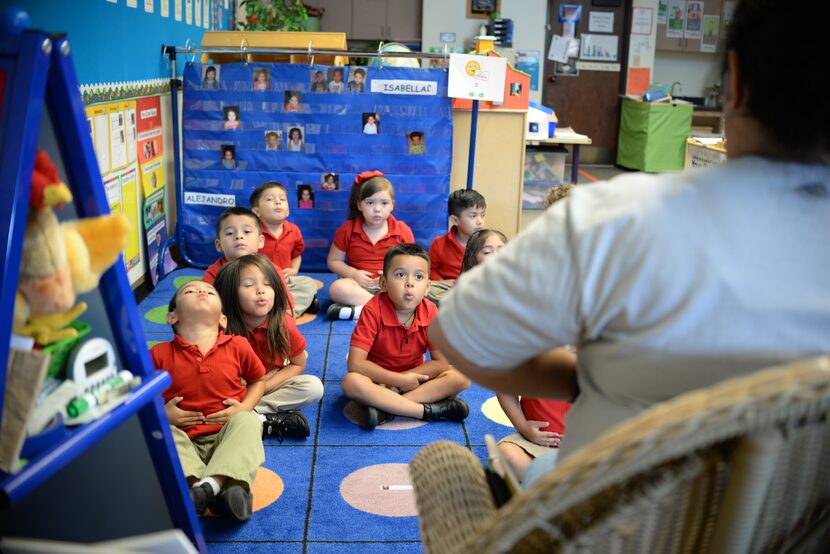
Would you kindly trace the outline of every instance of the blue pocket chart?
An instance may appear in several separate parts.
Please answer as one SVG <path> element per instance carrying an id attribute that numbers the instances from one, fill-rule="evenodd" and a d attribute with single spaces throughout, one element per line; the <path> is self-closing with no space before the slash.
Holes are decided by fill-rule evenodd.
<path id="1" fill-rule="evenodd" d="M 442 69 L 426 69 L 265 63 L 193 64 L 185 66 L 183 98 L 183 206 L 179 206 L 178 214 L 188 256 L 198 264 L 209 265 L 220 256 L 214 247 L 215 223 L 224 209 L 231 206 L 250 207 L 248 200 L 253 189 L 265 181 L 276 181 L 286 186 L 292 211 L 288 219 L 300 227 L 306 244 L 301 271 L 326 270 L 325 261 L 335 230 L 345 221 L 350 188 L 358 172 L 375 169 L 382 171 L 395 186 L 395 216 L 411 226 L 417 242 L 427 249 L 433 238 L 447 231 L 447 197 L 449 192 L 452 149 L 452 102 L 447 96 L 447 73 Z"/>

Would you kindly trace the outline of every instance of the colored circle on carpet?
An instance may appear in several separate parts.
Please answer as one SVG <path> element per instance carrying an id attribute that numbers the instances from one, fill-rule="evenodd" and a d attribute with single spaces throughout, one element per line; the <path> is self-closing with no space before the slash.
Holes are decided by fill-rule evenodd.
<path id="1" fill-rule="evenodd" d="M 180 288 L 184 284 L 191 281 L 200 280 L 202 276 L 183 276 L 174 278 L 173 283 L 176 289 Z"/>
<path id="2" fill-rule="evenodd" d="M 318 290 L 322 288 L 323 288 L 324 284 L 322 281 L 315 279 L 314 280 L 315 282 Z"/>
<path id="3" fill-rule="evenodd" d="M 272 471 L 262 467 L 259 467 L 254 481 L 251 488 L 253 497 L 252 502 L 252 510 L 254 512 L 267 507 L 275 502 L 284 493 L 284 483 L 280 476 Z M 216 516 L 209 512 L 209 515 Z"/>
<path id="4" fill-rule="evenodd" d="M 513 427 L 513 425 L 502 409 L 496 397 L 494 396 L 487 400 L 482 404 L 481 411 L 487 418 L 496 423 L 509 427 Z"/>
<path id="5" fill-rule="evenodd" d="M 425 425 L 426 421 L 400 416 L 395 416 L 392 420 L 377 426 L 375 430 L 386 431 L 398 431 L 412 429 Z M 354 401 L 350 401 L 344 406 L 343 413 L 345 418 L 356 425 L 359 419 L 357 413 L 361 408 Z"/>
<path id="6" fill-rule="evenodd" d="M 360 511 L 388 517 L 410 517 L 417 516 L 417 511 L 414 492 L 412 488 L 407 464 L 399 463 L 392 463 L 368 466 L 360 469 L 346 476 L 340 484 L 340 493 L 343 499 L 351 506 Z"/>
<path id="7" fill-rule="evenodd" d="M 295 319 L 296 325 L 299 326 L 310 322 L 316 320 L 317 314 L 304 313 L 299 317 Z"/>
<path id="8" fill-rule="evenodd" d="M 166 341 L 146 341 L 146 345 L 148 349 L 150 349 L 157 344 L 159 344 Z"/>
<path id="9" fill-rule="evenodd" d="M 145 313 L 145 319 L 151 322 L 163 325 L 167 325 L 166 321 L 166 317 L 168 312 L 168 305 L 163 305 L 152 309 Z"/>

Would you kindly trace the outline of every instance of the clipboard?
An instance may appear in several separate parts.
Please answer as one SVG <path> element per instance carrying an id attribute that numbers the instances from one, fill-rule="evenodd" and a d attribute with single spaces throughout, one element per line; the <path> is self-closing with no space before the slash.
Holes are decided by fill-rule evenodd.
<path id="1" fill-rule="evenodd" d="M 497 507 L 501 507 L 513 496 L 518 494 L 522 489 L 521 485 L 515 474 L 510 466 L 504 458 L 499 450 L 496 442 L 494 436 L 490 434 L 486 434 L 484 438 L 488 454 L 487 463 L 485 470 L 485 474 Z"/>

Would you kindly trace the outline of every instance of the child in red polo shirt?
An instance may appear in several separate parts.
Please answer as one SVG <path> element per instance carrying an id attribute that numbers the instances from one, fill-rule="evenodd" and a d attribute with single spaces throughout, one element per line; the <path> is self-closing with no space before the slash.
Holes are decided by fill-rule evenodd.
<path id="1" fill-rule="evenodd" d="M 483 195 L 472 189 L 463 189 L 454 191 L 449 195 L 448 204 L 449 220 L 451 227 L 447 233 L 434 239 L 428 253 L 431 261 L 431 285 L 428 298 L 437 303 L 452 287 L 461 272 L 462 259 L 469 237 L 476 231 L 484 227 L 486 207 L 486 201 Z"/>
<path id="2" fill-rule="evenodd" d="M 336 231 L 327 260 L 328 268 L 340 277 L 330 286 L 330 295 L 334 303 L 328 308 L 327 315 L 329 319 L 357 319 L 363 306 L 380 290 L 379 281 L 382 271 L 385 252 L 391 247 L 404 242 L 414 242 L 414 237 L 408 225 L 395 219 L 391 214 L 394 206 L 394 190 L 392 184 L 378 171 L 366 171 L 356 176 L 349 198 L 349 219 Z"/>
<path id="3" fill-rule="evenodd" d="M 250 489 L 258 468 L 264 461 L 264 451 L 260 435 L 261 425 L 256 415 L 251 412 L 263 394 L 265 369 L 245 338 L 222 334 L 227 321 L 222 312 L 222 304 L 214 287 L 202 281 L 190 281 L 178 289 L 170 302 L 166 322 L 172 326 L 175 334 L 174 341 L 155 345 L 150 353 L 156 367 L 171 374 L 172 386 L 164 393 L 165 407 L 182 467 L 191 487 L 190 491 L 198 516 L 210 508 L 212 512 L 241 521 L 249 519 L 253 510 Z"/>
<path id="4" fill-rule="evenodd" d="M 263 437 L 277 437 L 306 438 L 309 434 L 308 422 L 299 409 L 317 402 L 323 395 L 323 385 L 318 377 L 303 374 L 307 361 L 306 342 L 288 311 L 288 296 L 271 261 L 262 254 L 253 254 L 241 257 L 223 266 L 217 275 L 215 284 L 223 303 L 228 320 L 227 328 L 229 333 L 246 337 L 266 369 L 264 394 L 255 408 L 263 422 Z"/>
<path id="5" fill-rule="evenodd" d="M 248 208 L 240 207 L 227 208 L 217 219 L 215 248 L 224 255 L 205 270 L 202 280 L 212 285 L 220 268 L 226 264 L 244 255 L 257 253 L 264 245 L 264 237 L 259 219 L 255 213 Z M 282 272 L 278 271 L 283 287 L 288 291 L 288 287 Z M 291 308 L 297 315 L 293 297 L 289 294 Z"/>
<path id="6" fill-rule="evenodd" d="M 471 381 L 450 366 L 443 354 L 427 341 L 428 326 L 437 314 L 435 305 L 424 298 L 429 286 L 429 257 L 424 249 L 412 242 L 392 246 L 386 253 L 380 283 L 381 292 L 370 299 L 365 306 L 352 335 L 348 360 L 348 372 L 341 381 L 344 395 L 356 402 L 359 408 L 357 424 L 369 430 L 397 415 L 430 421 L 463 421 L 469 412 L 466 402 L 454 396 L 467 388 Z M 431 360 L 424 363 L 424 355 L 429 348 Z"/>
<path id="7" fill-rule="evenodd" d="M 304 243 L 302 233 L 298 226 L 287 220 L 290 212 L 287 191 L 282 184 L 272 181 L 268 181 L 257 187 L 252 193 L 249 200 L 252 211 L 261 219 L 264 244 L 259 251 L 271 260 L 278 269 L 282 271 L 288 290 L 294 301 L 295 314 L 310 313 L 317 313 L 319 306 L 317 298 L 317 285 L 314 279 L 307 276 L 298 275 L 302 259 L 301 255 L 304 250 Z"/>

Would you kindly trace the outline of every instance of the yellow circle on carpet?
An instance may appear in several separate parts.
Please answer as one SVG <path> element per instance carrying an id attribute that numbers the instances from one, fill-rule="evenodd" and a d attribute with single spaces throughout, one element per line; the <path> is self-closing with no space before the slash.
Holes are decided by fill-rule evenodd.
<path id="1" fill-rule="evenodd" d="M 513 425 L 502 409 L 496 397 L 494 396 L 483 402 L 481 409 L 482 413 L 490 420 L 502 425 L 509 427 L 513 427 Z"/>

